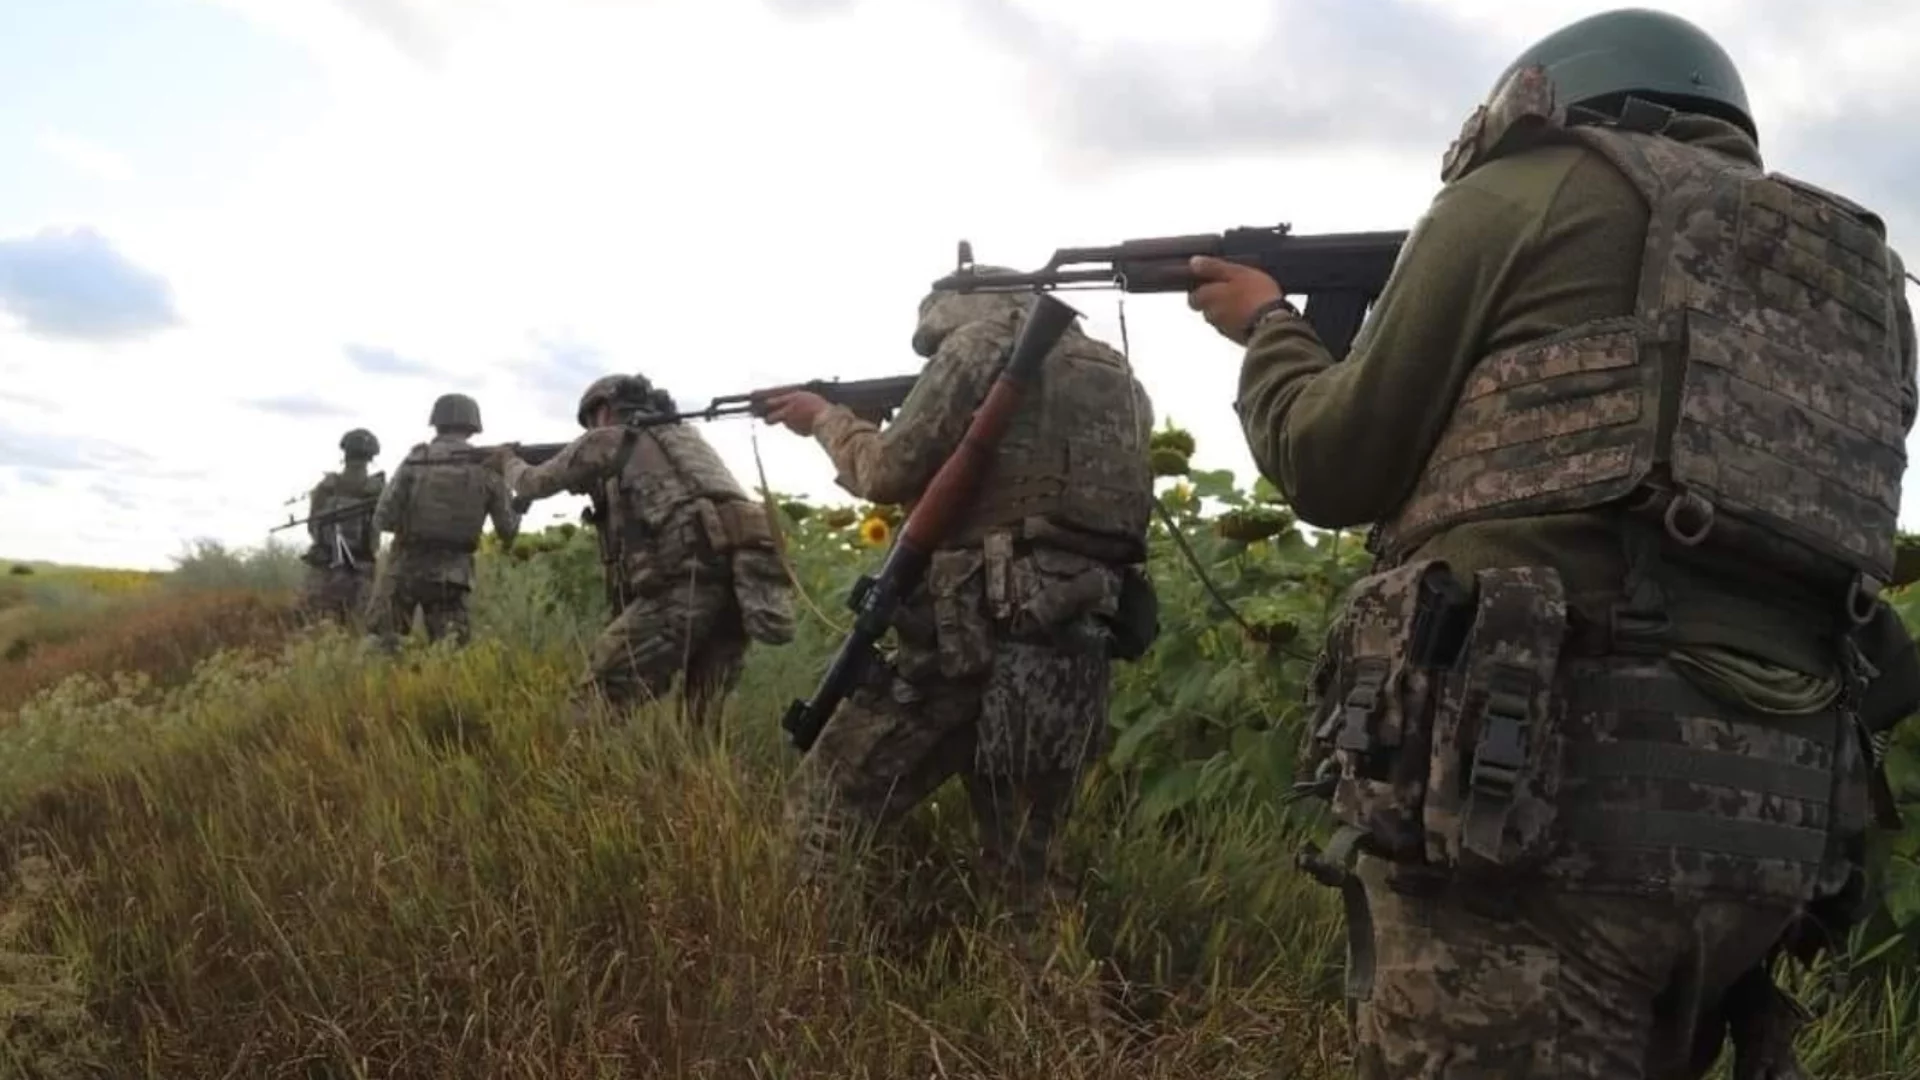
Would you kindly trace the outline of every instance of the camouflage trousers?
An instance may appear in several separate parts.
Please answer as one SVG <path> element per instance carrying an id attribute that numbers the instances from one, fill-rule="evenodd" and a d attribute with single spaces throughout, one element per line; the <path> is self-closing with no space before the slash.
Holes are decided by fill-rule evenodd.
<path id="1" fill-rule="evenodd" d="M 587 669 L 577 681 L 573 696 L 576 710 L 584 714 L 588 701 L 599 696 L 616 714 L 665 696 L 679 679 L 689 717 L 696 723 L 704 723 L 716 705 L 738 684 L 748 643 L 730 581 L 723 579 L 668 589 L 658 595 L 633 600 L 601 631 L 590 649 Z"/>
<path id="2" fill-rule="evenodd" d="M 1696 1061 L 1696 1020 L 1713 1013 L 1734 983 L 1764 961 L 1795 915 L 1791 908 L 1739 902 L 1577 892 L 1545 880 L 1503 892 L 1496 905 L 1485 899 L 1394 886 L 1387 863 L 1363 856 L 1358 867 L 1372 921 L 1370 988 L 1357 1006 L 1357 1074 L 1363 1080 L 1581 1078 L 1624 1080 L 1678 1080 L 1703 1075 L 1712 1060 Z"/>
<path id="3" fill-rule="evenodd" d="M 1001 672 L 959 679 L 924 677 L 911 682 L 893 675 L 853 693 L 826 725 L 789 784 L 787 812 L 803 879 L 817 882 L 864 833 L 886 830 L 956 774 L 965 787 L 977 836 L 979 877 L 1023 921 L 1033 920 L 1054 904 L 1070 901 L 1075 890 L 1056 865 L 1056 839 L 1070 812 L 1084 766 L 1100 748 L 1105 719 L 1107 662 L 1003 646 L 998 661 Z M 1012 768 L 998 738 L 983 747 L 982 734 L 1011 727 L 1005 719 L 989 723 L 983 713 L 1019 710 L 1049 731 L 1027 732 L 1031 744 L 1053 744 L 1064 752 L 1029 755 Z M 1072 686 L 1092 691 L 1054 700 L 1027 700 L 996 709 L 993 699 L 1010 686 L 1032 688 Z M 1045 677 L 1088 666 L 1099 671 L 1099 679 Z M 1078 732 L 1063 731 L 1070 717 Z"/>
<path id="4" fill-rule="evenodd" d="M 471 633 L 468 606 L 471 589 L 467 586 L 438 579 L 388 573 L 377 578 L 367 612 L 367 631 L 386 651 L 394 651 L 410 629 L 416 610 L 420 611 L 428 638 L 435 642 L 449 637 L 459 644 L 469 640 Z"/>
<path id="5" fill-rule="evenodd" d="M 357 567 L 307 567 L 301 606 L 310 617 L 329 619 L 344 625 L 356 623 L 362 618 L 373 579 L 372 566 L 365 565 Z"/>

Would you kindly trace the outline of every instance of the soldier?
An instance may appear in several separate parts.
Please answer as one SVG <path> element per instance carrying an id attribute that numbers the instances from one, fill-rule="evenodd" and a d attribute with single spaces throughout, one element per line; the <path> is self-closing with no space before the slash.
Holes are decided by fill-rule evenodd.
<path id="1" fill-rule="evenodd" d="M 1314 868 L 1347 891 L 1361 1077 L 1671 1077 L 1703 1075 L 1732 1030 L 1737 1076 L 1799 1076 L 1789 1045 L 1798 1009 L 1770 983 L 1775 952 L 1841 931 L 1860 895 L 1856 856 L 1877 774 L 1860 728 L 1877 689 L 1861 645 L 1911 666 L 1911 643 L 1875 592 L 1891 576 L 1895 521 L 1916 400 L 1914 333 L 1898 260 L 1877 216 L 1846 199 L 1763 169 L 1741 79 L 1728 55 L 1697 27 L 1664 13 L 1622 9 L 1575 22 L 1529 48 L 1504 75 L 1444 158 L 1443 181 L 1346 362 L 1336 366 L 1276 283 L 1256 270 L 1198 258 L 1190 304 L 1245 351 L 1237 405 L 1254 457 L 1304 521 L 1327 528 L 1372 524 L 1377 573 L 1356 586 L 1317 675 L 1324 792 L 1346 828 Z M 1910 683 L 1882 711 L 1881 723 L 1912 711 Z"/>
<path id="2" fill-rule="evenodd" d="M 474 555 L 488 516 L 502 545 L 510 548 L 519 528 L 505 485 L 468 441 L 482 430 L 479 407 L 471 397 L 455 393 L 436 399 L 429 418 L 437 434 L 430 442 L 415 445 L 399 466 L 377 505 L 374 522 L 380 531 L 396 534 L 390 554 L 377 579 L 369 612 L 369 630 L 386 650 L 395 649 L 419 608 L 429 637 L 436 641 L 449 635 L 461 642 L 470 634 L 468 604 L 474 576 Z"/>
<path id="3" fill-rule="evenodd" d="M 1054 865 L 1054 842 L 1069 812 L 1083 769 L 1103 750 L 1112 656 L 1137 656 L 1151 636 L 1150 587 L 1141 571 L 1152 496 L 1146 445 L 1153 421 L 1151 402 L 1119 353 L 1073 327 L 1055 348 L 1014 415 L 976 502 L 932 561 L 922 588 L 908 598 L 894 624 L 899 650 L 827 723 L 794 778 L 789 807 L 805 877 L 819 876 L 857 827 L 889 826 L 957 772 L 966 784 L 980 844 L 982 881 L 1030 931 L 1051 902 L 1069 900 L 1075 891 Z M 771 398 L 767 419 L 820 442 L 838 470 L 838 484 L 857 497 L 884 504 L 913 503 L 956 448 L 1033 302 L 1031 295 L 932 293 L 923 300 L 912 348 L 929 363 L 886 431 L 807 392 Z"/>
<path id="4" fill-rule="evenodd" d="M 672 398 L 640 376 L 611 375 L 592 382 L 581 398 L 576 419 L 586 432 L 555 457 L 531 467 L 502 446 L 490 460 L 523 503 L 568 491 L 592 498 L 591 520 L 599 536 L 611 619 L 594 644 L 573 698 L 577 716 L 586 717 L 590 699 L 597 694 L 617 713 L 666 693 L 679 676 L 685 705 L 696 724 L 737 684 L 749 640 L 777 646 L 793 637 L 792 592 L 765 507 L 751 500 L 699 431 L 683 422 L 628 423 L 673 415 Z"/>
<path id="5" fill-rule="evenodd" d="M 379 441 L 370 431 L 358 428 L 344 434 L 339 444 L 345 458 L 341 471 L 326 473 L 310 494 L 307 525 L 311 543 L 301 560 L 308 565 L 303 605 L 311 615 L 346 623 L 358 620 L 365 605 L 369 585 L 373 579 L 380 535 L 373 525 L 374 507 L 384 487 L 383 474 L 368 475 L 369 462 L 380 453 Z"/>

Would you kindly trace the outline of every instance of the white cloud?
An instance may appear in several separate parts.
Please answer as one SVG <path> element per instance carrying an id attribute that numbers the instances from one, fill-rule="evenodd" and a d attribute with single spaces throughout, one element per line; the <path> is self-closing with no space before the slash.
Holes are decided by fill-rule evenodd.
<path id="1" fill-rule="evenodd" d="M 186 325 L 139 347 L 65 347 L 13 336 L 0 341 L 10 393 L 85 405 L 66 416 L 203 480 L 129 481 L 139 512 L 106 504 L 83 483 L 15 486 L 0 551 L 134 565 L 160 564 L 190 535 L 253 543 L 284 516 L 279 501 L 333 464 L 340 431 L 362 425 L 379 434 L 387 468 L 421 437 L 433 396 L 458 389 L 481 401 L 489 440 L 549 441 L 570 436 L 579 369 L 541 366 L 551 343 L 572 343 L 655 378 L 690 407 L 713 395 L 813 377 L 893 375 L 918 365 L 908 346 L 916 302 L 965 236 L 984 262 L 1037 265 L 1056 247 L 1287 220 L 1304 232 L 1406 227 L 1431 197 L 1446 130 L 1430 145 L 1130 157 L 1075 148 L 1057 126 L 1060 83 L 982 29 L 981 14 L 1001 2 L 805 4 L 806 17 L 747 0 L 547 1 L 477 5 L 386 0 L 210 0 L 308 44 L 328 74 L 329 112 L 228 180 L 236 194 L 212 213 L 129 206 L 93 223 L 170 282 Z M 1159 411 L 1198 432 L 1200 464 L 1253 474 L 1230 409 L 1239 356 L 1170 295 L 1126 299 L 1132 353 Z M 1013 4 L 1011 10 L 1044 14 L 1079 58 L 1152 48 L 1178 59 L 1177 83 L 1255 60 L 1245 41 L 1289 26 L 1264 0 L 1233 0 L 1207 19 L 1149 0 Z M 736 420 L 706 429 L 745 483 L 753 483 L 756 438 L 775 488 L 837 498 L 823 454 L 794 437 Z M 1756 61 L 1737 48 L 1762 112 L 1814 117 L 1813 90 L 1837 76 L 1794 63 L 1723 2 L 1679 7 L 1761 43 Z M 1555 0 L 1521 11 L 1476 0 L 1441 5 L 1513 49 L 1586 7 Z M 1075 295 L 1093 332 L 1118 343 L 1115 295 Z M 376 376 L 354 364 L 377 349 L 441 375 Z M 1870 92 L 1889 49 L 1874 41 L 1849 84 Z M 344 416 L 312 416 L 320 402 L 344 406 Z M 89 520 L 85 537 L 57 523 Z M 1463 77 L 1477 88 L 1496 71 Z"/>
<path id="2" fill-rule="evenodd" d="M 122 184 L 134 178 L 134 171 L 124 157 L 110 147 L 71 133 L 58 131 L 45 131 L 39 135 L 37 141 L 42 150 L 66 167 L 95 181 L 111 184 Z"/>

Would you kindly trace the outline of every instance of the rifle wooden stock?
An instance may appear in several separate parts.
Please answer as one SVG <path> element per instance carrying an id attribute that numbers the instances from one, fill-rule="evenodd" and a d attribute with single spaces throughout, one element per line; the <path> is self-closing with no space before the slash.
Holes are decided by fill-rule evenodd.
<path id="1" fill-rule="evenodd" d="M 955 525 L 969 509 L 1025 391 L 1037 377 L 1041 364 L 1080 313 L 1056 298 L 1043 294 L 1036 298 L 1003 369 L 975 413 L 957 449 L 947 458 L 918 500 L 877 574 L 862 576 L 854 585 L 847 604 L 855 614 L 854 624 L 811 698 L 792 702 L 781 722 L 794 748 L 808 752 L 838 706 L 860 684 L 877 655 L 876 645 L 889 629 L 899 605 L 920 586 L 933 554 L 947 541 Z"/>

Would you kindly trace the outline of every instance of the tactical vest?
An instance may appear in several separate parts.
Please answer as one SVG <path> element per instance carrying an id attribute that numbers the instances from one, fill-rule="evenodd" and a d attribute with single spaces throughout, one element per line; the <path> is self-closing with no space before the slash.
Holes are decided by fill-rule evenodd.
<path id="1" fill-rule="evenodd" d="M 608 505 L 620 508 L 618 531 L 626 556 L 651 552 L 676 540 L 668 528 L 689 506 L 703 500 L 713 503 L 745 503 L 748 497 L 702 434 L 689 426 L 674 424 L 654 427 L 625 429 L 627 441 L 618 466 L 607 483 Z"/>
<path id="2" fill-rule="evenodd" d="M 473 448 L 463 443 L 433 442 L 415 445 L 401 465 L 412 473 L 410 498 L 396 530 L 399 545 L 441 547 L 467 551 L 476 551 L 489 506 L 490 474 Z"/>
<path id="3" fill-rule="evenodd" d="M 1072 334 L 1045 361 L 1038 383 L 1023 397 L 1004 434 L 962 535 L 970 542 L 998 529 L 1020 525 L 1031 535 L 1043 529 L 1048 542 L 1071 547 L 1079 537 L 1088 556 L 1122 562 L 1142 561 L 1153 496 L 1147 443 L 1153 418 L 1150 404 L 1119 353 L 1083 335 Z"/>
<path id="4" fill-rule="evenodd" d="M 1470 120 L 1442 175 L 1452 181 L 1486 161 L 1537 145 L 1574 142 L 1599 152 L 1635 185 L 1651 209 L 1635 311 L 1487 356 L 1474 368 L 1410 498 L 1375 531 L 1374 550 L 1397 562 L 1436 534 L 1468 521 L 1541 515 L 1632 503 L 1657 515 L 1672 540 L 1758 559 L 1815 581 L 1851 582 L 1850 612 L 1890 579 L 1915 373 L 1904 368 L 1898 308 L 1903 270 L 1874 214 L 1815 187 L 1655 133 L 1672 113 L 1637 101 L 1622 125 L 1568 127 L 1552 103 L 1550 85 L 1519 78 Z"/>
<path id="5" fill-rule="evenodd" d="M 353 477 L 330 472 L 315 486 L 314 515 L 325 514 L 356 503 L 366 503 L 364 512 L 318 526 L 316 542 L 323 555 L 332 560 L 336 537 L 343 541 L 347 550 L 358 563 L 370 563 L 377 553 L 378 535 L 373 523 L 375 503 L 385 486 L 380 478 L 363 473 Z"/>

